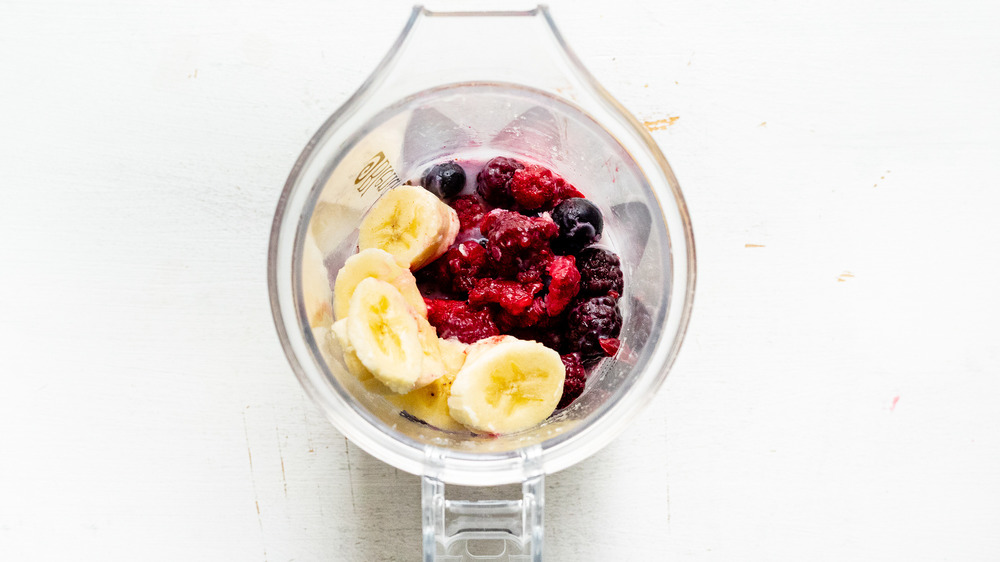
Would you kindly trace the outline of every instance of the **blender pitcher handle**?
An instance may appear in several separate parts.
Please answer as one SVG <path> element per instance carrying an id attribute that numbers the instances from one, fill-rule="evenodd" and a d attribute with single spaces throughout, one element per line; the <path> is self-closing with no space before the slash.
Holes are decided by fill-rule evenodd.
<path id="1" fill-rule="evenodd" d="M 538 458 L 529 451 L 525 458 L 525 478 L 522 482 L 522 495 L 520 499 L 482 500 L 446 500 L 444 482 L 431 475 L 422 475 L 423 562 L 461 562 L 469 560 L 503 562 L 541 562 L 544 536 L 544 474 L 536 463 L 530 461 Z"/>

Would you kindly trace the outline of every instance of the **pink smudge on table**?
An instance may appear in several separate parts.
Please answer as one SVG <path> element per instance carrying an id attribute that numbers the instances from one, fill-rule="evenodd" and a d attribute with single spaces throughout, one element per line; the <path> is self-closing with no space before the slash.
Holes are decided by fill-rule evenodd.
<path id="1" fill-rule="evenodd" d="M 890 408 L 890 411 L 893 411 L 896 405 L 899 400 L 900 396 L 895 396 L 892 401 L 892 404 Z"/>

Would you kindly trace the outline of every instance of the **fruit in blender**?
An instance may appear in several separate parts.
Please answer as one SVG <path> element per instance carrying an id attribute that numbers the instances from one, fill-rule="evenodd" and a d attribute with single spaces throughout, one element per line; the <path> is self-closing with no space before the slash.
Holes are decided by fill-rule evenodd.
<path id="1" fill-rule="evenodd" d="M 460 227 L 457 213 L 437 197 L 421 187 L 404 185 L 391 190 L 379 198 L 363 219 L 360 226 L 359 249 L 377 248 L 384 250 L 415 271 L 444 254 L 455 239 Z"/>

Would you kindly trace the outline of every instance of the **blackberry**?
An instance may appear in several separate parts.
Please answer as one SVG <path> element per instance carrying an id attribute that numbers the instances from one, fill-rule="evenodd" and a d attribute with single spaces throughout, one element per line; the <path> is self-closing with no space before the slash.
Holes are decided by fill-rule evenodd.
<path id="1" fill-rule="evenodd" d="M 607 355 L 601 340 L 618 337 L 622 327 L 622 317 L 613 298 L 606 296 L 600 296 L 578 301 L 572 308 L 567 316 L 567 331 L 565 345 L 570 352 L 579 352 L 584 362 L 591 362 Z"/>
<path id="2" fill-rule="evenodd" d="M 573 353 L 560 356 L 566 369 L 566 376 L 563 387 L 563 393 L 557 406 L 557 409 L 565 408 L 578 398 L 583 392 L 585 388 L 586 378 L 586 373 L 579 353 Z"/>
<path id="3" fill-rule="evenodd" d="M 620 260 L 617 255 L 607 250 L 596 248 L 588 248 L 577 254 L 576 265 L 581 277 L 580 286 L 580 296 L 603 296 L 612 295 L 616 300 L 623 292 L 623 275 L 620 265 Z"/>

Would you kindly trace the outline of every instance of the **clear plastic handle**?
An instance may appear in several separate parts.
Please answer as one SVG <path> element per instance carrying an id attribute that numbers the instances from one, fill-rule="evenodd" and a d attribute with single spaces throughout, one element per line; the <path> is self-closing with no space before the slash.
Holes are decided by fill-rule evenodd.
<path id="1" fill-rule="evenodd" d="M 512 499 L 462 500 L 450 500 L 446 498 L 444 482 L 431 475 L 422 476 L 423 562 L 541 562 L 544 539 L 544 475 L 538 462 L 539 449 L 535 447 L 527 450 L 522 457 L 525 476 L 521 486 L 521 497 Z M 428 465 L 432 467 L 437 464 L 430 452 Z"/>

